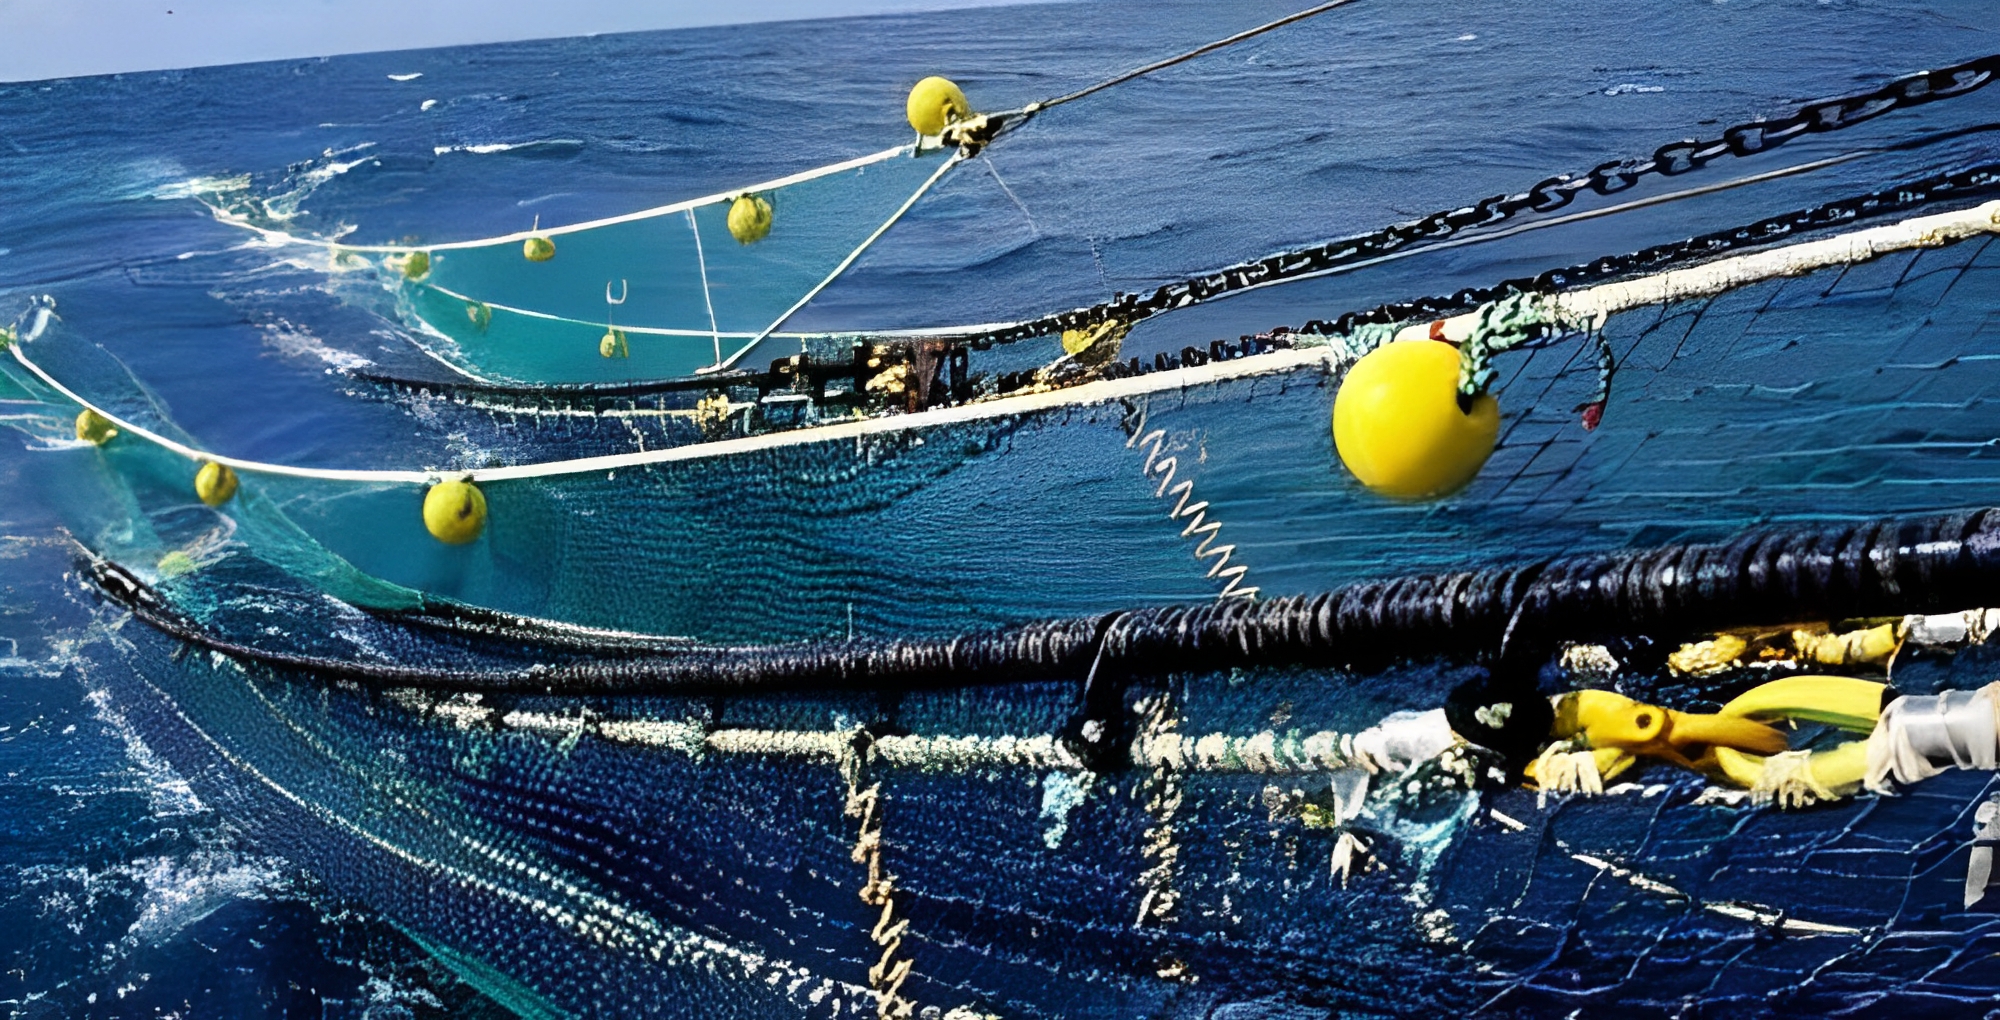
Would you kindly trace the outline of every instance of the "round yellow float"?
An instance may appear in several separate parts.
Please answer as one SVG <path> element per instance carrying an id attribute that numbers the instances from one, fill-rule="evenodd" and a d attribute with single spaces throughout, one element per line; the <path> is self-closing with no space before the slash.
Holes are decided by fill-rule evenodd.
<path id="1" fill-rule="evenodd" d="M 614 328 L 608 330 L 601 340 L 599 350 L 602 358 L 630 358 L 630 353 L 628 341 L 624 331 Z"/>
<path id="2" fill-rule="evenodd" d="M 219 507 L 228 502 L 237 492 L 239 483 L 236 474 L 228 466 L 209 461 L 201 467 L 196 476 L 194 485 L 196 493 L 203 503 L 211 507 Z"/>
<path id="3" fill-rule="evenodd" d="M 767 199 L 754 195 L 741 195 L 732 202 L 727 215 L 727 227 L 732 236 L 741 244 L 750 244 L 765 238 L 770 232 L 773 221 L 773 207 Z"/>
<path id="4" fill-rule="evenodd" d="M 923 79 L 914 86 L 906 101 L 906 113 L 909 124 L 922 136 L 937 136 L 952 122 L 972 115 L 972 109 L 964 94 L 956 84 L 942 77 L 932 76 Z"/>
<path id="5" fill-rule="evenodd" d="M 1496 447 L 1499 424 L 1498 402 L 1490 394 L 1475 398 L 1469 414 L 1459 407 L 1457 388 L 1460 354 L 1451 344 L 1425 339 L 1386 343 L 1363 357 L 1346 372 L 1335 399 L 1332 426 L 1337 452 L 1348 469 L 1373 492 L 1401 499 L 1441 498 L 1463 487 L 1473 479 Z"/>
<path id="6" fill-rule="evenodd" d="M 409 254 L 402 260 L 401 269 L 404 276 L 411 281 L 420 280 L 429 274 L 431 263 L 429 253 L 422 251 L 416 251 Z"/>
<path id="7" fill-rule="evenodd" d="M 469 480 L 453 479 L 437 483 L 430 488 L 424 499 L 422 514 L 426 529 L 439 541 L 452 545 L 463 545 L 476 540 L 482 533 L 487 514 L 486 502 L 482 492 Z"/>
<path id="8" fill-rule="evenodd" d="M 75 420 L 75 435 L 80 440 L 101 446 L 110 441 L 120 431 L 108 419 L 91 409 L 84 409 Z"/>
<path id="9" fill-rule="evenodd" d="M 530 262 L 544 262 L 553 258 L 556 253 L 555 245 L 552 239 L 544 236 L 533 236 L 526 239 L 523 244 L 523 255 Z"/>

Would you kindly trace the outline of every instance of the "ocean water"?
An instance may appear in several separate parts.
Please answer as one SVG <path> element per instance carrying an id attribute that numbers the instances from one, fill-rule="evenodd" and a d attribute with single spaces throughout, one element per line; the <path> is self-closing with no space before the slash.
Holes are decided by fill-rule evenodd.
<path id="1" fill-rule="evenodd" d="M 872 961 L 834 768 L 822 762 L 699 767 L 649 748 L 451 727 L 356 691 L 249 674 L 180 650 L 104 605 L 80 578 L 69 537 L 134 554 L 198 542 L 214 523 L 174 508 L 133 517 L 113 472 L 0 403 L 0 738 L 0 1003 L 19 1016 L 873 1015 L 853 993 Z M 197 195 L 251 196 L 300 234 L 433 243 L 612 215 L 851 158 L 904 141 L 901 94 L 918 76 L 945 72 L 984 108 L 1019 106 L 1284 13 L 1287 3 L 1087 3 L 484 46 L 0 86 L 0 319 L 48 294 L 62 317 L 48 356 L 95 396 L 149 406 L 207 446 L 243 457 L 326 467 L 449 466 L 629 448 L 662 438 L 624 421 L 493 414 L 356 382 L 357 367 L 418 375 L 432 367 L 369 288 L 218 221 Z M 1778 941 L 1661 908 L 1589 901 L 1594 871 L 1539 872 L 1479 843 L 1437 859 L 1412 819 L 1413 880 L 1349 894 L 1326 875 L 1324 847 L 1280 835 L 1267 790 L 1222 780 L 1186 793 L 1207 808 L 1185 861 L 1183 930 L 1140 938 L 1097 908 L 1130 914 L 1143 777 L 1086 788 L 995 771 L 964 781 L 917 772 L 889 785 L 935 828 L 902 838 L 921 1002 L 1009 1015 L 1423 1015 L 1471 995 L 1501 1014 L 1607 1010 L 1725 1016 L 1847 1008 L 1949 1016 L 1992 1007 L 1991 922 L 1941 911 L 1964 811 L 1985 780 L 1958 776 L 1919 798 L 1792 821 L 1748 814 L 1725 825 L 1681 782 L 1645 808 L 1508 809 L 1557 841 L 1618 840 L 1706 901 L 1778 901 L 1930 939 L 1877 951 Z M 954 173 L 795 324 L 911 327 L 1023 317 L 1457 205 L 1917 70 L 2000 51 L 1985 0 L 1883 5 L 1828 1 L 1362 3 L 1051 112 Z M 1225 387 L 1149 406 L 1267 594 L 1533 554 L 1712 537 L 1754 521 L 1959 510 L 1992 504 L 1993 257 L 1966 246 L 1611 330 L 1631 350 L 1603 430 L 1577 435 L 1566 349 L 1521 358 L 1502 388 L 1516 431 L 1468 497 L 1425 509 L 1368 502 L 1333 469 L 1322 385 Z M 485 605 L 588 623 L 738 641 L 917 633 L 1214 596 L 1217 587 L 1156 500 L 1112 408 L 931 434 L 927 440 L 793 454 L 505 497 L 480 560 L 457 559 L 377 529 L 371 509 L 396 497 L 273 485 L 260 496 L 368 574 Z M 1977 131 L 1800 175 L 1236 298 L 1148 323 L 1128 341 L 1141 354 L 1567 265 L 1995 159 L 2000 139 Z M 1179 691 L 1188 728 L 1252 730 L 1293 714 L 1347 730 L 1437 694 L 1449 671 L 1416 668 L 1332 685 L 1279 676 L 1252 695 L 1213 677 Z M 2000 92 L 1991 89 L 1634 191 L 1645 196 L 2000 121 Z M 1059 728 L 1068 695 L 937 694 L 896 706 L 896 725 L 917 732 L 1002 734 Z M 322 606 L 253 568 L 225 565 L 187 595 L 323 642 L 345 640 Z M 593 708 L 661 719 L 840 730 L 883 711 L 865 697 Z M 643 912 L 659 966 L 563 941 L 532 904 Z M 1414 922 L 1433 908 L 1512 927 L 1498 951 L 1458 952 Z M 1494 861 L 1538 877 L 1513 908 L 1461 876 Z M 1825 342 L 1809 356 L 1755 326 L 1772 306 Z M 1909 682 L 1965 686 L 1981 673 L 1976 655 Z M 1893 286 L 1909 304 L 1873 318 L 1848 306 Z M 501 865 L 552 875 L 536 901 Z M 1425 884 L 1454 890 L 1417 910 L 1398 897 Z"/>

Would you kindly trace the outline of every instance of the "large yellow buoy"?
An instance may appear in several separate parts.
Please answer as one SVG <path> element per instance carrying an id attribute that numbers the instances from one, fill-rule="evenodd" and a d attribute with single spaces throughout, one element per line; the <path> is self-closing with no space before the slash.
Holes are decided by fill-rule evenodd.
<path id="1" fill-rule="evenodd" d="M 544 262 L 553 258 L 556 253 L 555 243 L 550 238 L 543 236 L 531 236 L 523 242 L 523 255 L 530 262 Z"/>
<path id="2" fill-rule="evenodd" d="M 95 411 L 87 408 L 75 418 L 75 434 L 79 440 L 102 446 L 116 436 L 119 431 L 113 423 Z"/>
<path id="3" fill-rule="evenodd" d="M 439 541 L 452 545 L 467 544 L 477 539 L 483 530 L 487 514 L 486 502 L 482 492 L 469 480 L 453 479 L 436 483 L 426 494 L 423 505 L 423 517 L 426 528 Z"/>
<path id="4" fill-rule="evenodd" d="M 1499 423 L 1498 402 L 1490 395 L 1478 396 L 1468 414 L 1458 404 L 1459 350 L 1446 343 L 1425 339 L 1387 343 L 1363 357 L 1346 372 L 1335 400 L 1332 425 L 1337 451 L 1348 469 L 1371 491 L 1406 500 L 1445 496 L 1471 482 L 1496 447 Z"/>
<path id="5" fill-rule="evenodd" d="M 729 208 L 726 220 L 729 232 L 740 244 L 749 244 L 761 240 L 769 234 L 773 220 L 773 209 L 771 203 L 761 196 L 745 194 L 736 198 Z"/>
<path id="6" fill-rule="evenodd" d="M 404 276 L 411 281 L 417 281 L 427 276 L 430 270 L 431 262 L 429 254 L 424 251 L 415 251 L 404 257 L 401 268 Z"/>
<path id="7" fill-rule="evenodd" d="M 910 125 L 922 136 L 938 136 L 950 122 L 972 116 L 972 109 L 964 94 L 956 84 L 942 77 L 932 76 L 923 79 L 914 86 L 907 99 L 906 114 Z"/>
<path id="8" fill-rule="evenodd" d="M 196 476 L 194 485 L 196 493 L 203 503 L 211 507 L 219 507 L 228 502 L 237 492 L 239 483 L 236 474 L 228 466 L 209 461 L 201 467 Z"/>

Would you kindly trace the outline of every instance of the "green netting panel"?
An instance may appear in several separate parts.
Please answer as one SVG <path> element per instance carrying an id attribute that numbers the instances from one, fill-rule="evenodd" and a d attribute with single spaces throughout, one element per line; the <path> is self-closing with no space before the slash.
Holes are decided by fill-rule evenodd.
<path id="1" fill-rule="evenodd" d="M 1317 591 L 1361 579 L 1466 567 L 1473 550 L 1505 550 L 1510 559 L 1722 537 L 1759 520 L 1859 518 L 1990 506 L 2000 485 L 1992 454 L 1990 343 L 2000 325 L 1984 297 L 2000 290 L 2000 246 L 1985 238 L 1752 284 L 1709 298 L 1614 314 L 1604 328 L 1621 364 L 1601 428 L 1585 431 L 1574 408 L 1595 390 L 1594 344 L 1573 337 L 1499 359 L 1502 446 L 1468 489 L 1443 503 L 1394 503 L 1364 492 L 1338 467 L 1327 425 L 1336 379 L 1316 369 L 1167 389 L 1130 400 L 1025 413 L 827 441 L 802 432 L 771 448 L 662 463 L 480 482 L 491 513 L 485 534 L 470 546 L 446 547 L 427 536 L 419 514 L 425 478 L 365 482 L 245 474 L 242 495 L 225 509 L 254 553 L 350 601 L 383 605 L 404 588 L 591 626 L 736 640 L 781 640 L 858 633 L 951 633 L 995 623 L 1129 607 L 1137 593 L 1157 602 L 1195 602 L 1224 588 L 1202 547 L 1233 546 L 1230 562 L 1265 596 Z M 99 456 L 144 511 L 191 504 L 192 464 L 119 439 Z M 561 421 L 524 416 L 517 442 L 469 455 L 525 465 L 554 458 Z M 383 468 L 422 467 L 423 451 L 400 451 Z M 1140 410 L 1159 443 L 1134 442 Z M 147 413 L 143 400 L 119 399 L 120 413 Z M 349 570 L 395 586 L 376 590 Z M 39 345 L 80 342 L 54 334 Z"/>
<path id="2" fill-rule="evenodd" d="M 405 285 L 405 311 L 425 332 L 451 340 L 437 351 L 476 376 L 513 382 L 569 383 L 683 376 L 734 357 L 789 312 L 925 186 L 949 156 L 899 152 L 866 164 L 753 193 L 771 203 L 773 220 L 767 237 L 739 244 L 727 227 L 732 195 L 691 207 L 677 206 L 607 222 L 541 232 L 555 245 L 555 257 L 537 262 L 524 257 L 522 237 L 429 249 L 427 275 Z M 629 339 L 630 356 L 602 357 L 599 341 L 614 323 Z"/>

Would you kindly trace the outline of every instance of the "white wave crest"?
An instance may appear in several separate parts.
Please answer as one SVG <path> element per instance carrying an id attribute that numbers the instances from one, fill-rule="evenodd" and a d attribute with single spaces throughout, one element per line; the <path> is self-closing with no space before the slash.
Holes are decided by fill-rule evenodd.
<path id="1" fill-rule="evenodd" d="M 206 806 L 193 791 L 191 785 L 168 762 L 149 747 L 122 713 L 113 706 L 108 692 L 100 689 L 89 692 L 84 699 L 95 709 L 94 715 L 125 745 L 128 758 L 143 778 L 154 817 L 176 817 L 196 814 L 206 811 Z"/>
<path id="2" fill-rule="evenodd" d="M 144 885 L 137 916 L 127 935 L 140 944 L 159 944 L 237 899 L 264 899 L 268 891 L 281 885 L 283 880 L 276 859 L 247 857 L 228 850 L 198 850 L 184 857 L 159 857 L 138 859 L 129 864 L 130 873 Z"/>
<path id="3" fill-rule="evenodd" d="M 263 325 L 264 343 L 287 357 L 314 358 L 342 372 L 351 371 L 371 366 L 374 362 L 357 354 L 329 346 L 307 328 L 282 319 Z"/>
<path id="4" fill-rule="evenodd" d="M 585 143 L 578 139 L 556 138 L 558 139 L 543 139 L 514 143 L 487 143 L 439 146 L 434 146 L 434 155 L 441 156 L 453 153 L 462 153 L 484 155 L 524 149 L 543 148 L 581 148 Z"/>
<path id="5" fill-rule="evenodd" d="M 280 228 L 298 216 L 303 204 L 319 187 L 354 168 L 372 162 L 375 157 L 366 153 L 377 145 L 373 142 L 363 142 L 343 149 L 326 148 L 318 158 L 290 167 L 285 189 L 271 195 L 256 195 L 251 175 L 196 177 L 169 183 L 154 190 L 153 197 L 164 200 L 195 199 L 205 204 L 218 219 L 263 228 Z"/>

